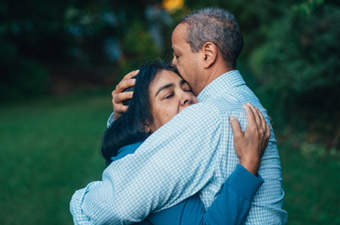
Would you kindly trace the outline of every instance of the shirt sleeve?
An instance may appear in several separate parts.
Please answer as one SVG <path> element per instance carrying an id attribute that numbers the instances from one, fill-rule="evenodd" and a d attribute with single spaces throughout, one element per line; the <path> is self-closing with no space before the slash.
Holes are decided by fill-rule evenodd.
<path id="1" fill-rule="evenodd" d="M 87 192 L 82 197 L 81 213 L 85 214 L 89 221 L 93 224 L 128 224 L 141 221 L 151 213 L 170 207 L 193 195 L 203 188 L 214 176 L 216 164 L 212 163 L 221 155 L 216 153 L 217 146 L 220 141 L 221 117 L 218 110 L 212 105 L 199 103 L 184 110 L 179 114 L 149 137 L 135 153 L 113 163 L 103 172 L 102 182 Z"/>
<path id="2" fill-rule="evenodd" d="M 107 128 L 109 128 L 114 121 L 114 112 L 112 112 L 107 121 Z"/>
<path id="3" fill-rule="evenodd" d="M 214 225 L 231 225 L 242 224 L 245 220 L 251 206 L 252 199 L 257 191 L 264 181 L 260 176 L 256 177 L 244 168 L 242 165 L 238 164 L 235 171 L 231 175 L 227 180 L 223 187 L 222 192 L 215 200 L 212 205 L 208 208 L 206 213 L 202 217 L 199 223 L 197 222 L 190 222 L 191 218 L 200 218 L 198 217 L 194 217 L 188 216 L 185 218 L 183 218 L 183 225 L 195 224 Z"/>
<path id="4" fill-rule="evenodd" d="M 148 220 L 154 225 L 233 225 L 241 224 L 245 219 L 249 211 L 251 204 L 251 202 L 255 194 L 264 181 L 260 176 L 256 177 L 245 169 L 242 165 L 238 164 L 236 168 L 224 185 L 221 193 L 215 200 L 211 206 L 206 211 L 198 195 L 193 196 L 178 204 L 168 209 L 149 215 Z"/>

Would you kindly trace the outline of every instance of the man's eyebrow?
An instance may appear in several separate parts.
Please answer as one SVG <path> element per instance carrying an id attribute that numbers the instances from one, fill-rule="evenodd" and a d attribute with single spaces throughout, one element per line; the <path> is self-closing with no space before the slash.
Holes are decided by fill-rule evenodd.
<path id="1" fill-rule="evenodd" d="M 173 46 L 172 49 L 171 47 L 173 54 L 177 49 L 177 48 Z"/>
<path id="2" fill-rule="evenodd" d="M 158 94 L 158 93 L 165 89 L 175 86 L 174 85 L 173 83 L 169 83 L 171 84 L 167 84 L 159 88 L 155 95 L 155 98 Z"/>

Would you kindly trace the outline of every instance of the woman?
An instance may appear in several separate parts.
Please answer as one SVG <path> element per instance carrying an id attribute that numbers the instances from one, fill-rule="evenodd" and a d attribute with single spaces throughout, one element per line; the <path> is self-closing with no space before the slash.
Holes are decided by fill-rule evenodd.
<path id="1" fill-rule="evenodd" d="M 125 156 L 134 152 L 148 136 L 170 120 L 177 114 L 190 105 L 197 103 L 197 99 L 192 92 L 189 85 L 179 76 L 175 70 L 168 65 L 158 62 L 151 62 L 140 69 L 139 73 L 136 77 L 136 83 L 134 87 L 134 97 L 124 104 L 129 105 L 128 110 L 117 119 L 106 131 L 103 139 L 102 148 L 102 153 L 108 164 Z M 221 193 L 211 206 L 206 211 L 197 194 L 186 200 L 168 209 L 150 215 L 143 221 L 139 224 L 158 224 L 162 225 L 171 224 L 240 224 L 245 218 L 250 207 L 251 198 L 263 181 L 254 181 L 259 184 L 247 200 L 235 203 L 235 207 L 240 207 L 238 214 L 231 217 L 225 216 L 228 205 L 227 198 L 238 197 L 230 193 L 231 191 L 229 182 L 237 177 L 237 172 L 242 171 L 242 167 L 238 167 L 226 182 Z M 255 114 L 260 112 L 254 110 Z"/>

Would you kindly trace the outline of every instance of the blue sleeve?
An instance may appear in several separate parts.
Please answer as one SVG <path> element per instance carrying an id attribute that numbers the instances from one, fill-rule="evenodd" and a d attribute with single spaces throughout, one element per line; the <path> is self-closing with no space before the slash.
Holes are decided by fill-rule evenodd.
<path id="1" fill-rule="evenodd" d="M 241 224 L 245 219 L 249 211 L 253 197 L 263 182 L 263 178 L 255 176 L 246 170 L 243 166 L 239 164 L 224 185 L 221 193 L 215 200 L 211 206 L 205 211 L 204 206 L 197 194 L 178 204 L 168 209 L 150 215 L 147 219 L 154 225 L 172 225 L 176 224 L 181 225 L 216 225 Z"/>

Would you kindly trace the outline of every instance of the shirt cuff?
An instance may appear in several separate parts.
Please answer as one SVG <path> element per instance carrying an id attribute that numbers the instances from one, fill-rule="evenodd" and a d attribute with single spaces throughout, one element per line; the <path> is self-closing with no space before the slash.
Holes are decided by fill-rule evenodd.
<path id="1" fill-rule="evenodd" d="M 263 178 L 259 175 L 255 176 L 247 170 L 240 164 L 238 164 L 235 170 L 230 176 L 227 182 L 230 188 L 231 188 L 236 192 L 238 193 L 246 199 L 250 201 L 252 201 L 253 197 L 259 188 L 264 182 Z"/>
<path id="2" fill-rule="evenodd" d="M 114 113 L 113 111 L 107 121 L 107 128 L 109 128 L 114 121 Z"/>

